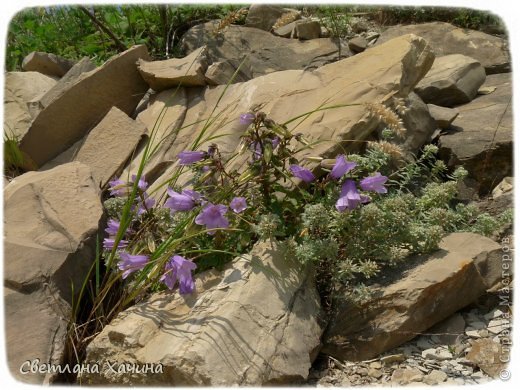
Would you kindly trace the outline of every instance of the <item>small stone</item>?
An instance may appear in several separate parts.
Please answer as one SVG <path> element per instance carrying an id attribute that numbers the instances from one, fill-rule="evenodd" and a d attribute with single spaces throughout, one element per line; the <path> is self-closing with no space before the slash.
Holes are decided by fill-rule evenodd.
<path id="1" fill-rule="evenodd" d="M 422 352 L 422 357 L 426 359 L 443 360 L 452 359 L 453 357 L 452 353 L 450 351 L 443 349 L 436 349 L 432 348 L 426 350 Z"/>
<path id="2" fill-rule="evenodd" d="M 424 376 L 421 371 L 416 368 L 407 368 L 401 369 L 401 368 L 394 371 L 391 378 L 392 382 L 403 385 L 408 384 L 412 382 L 420 382 Z"/>
<path id="3" fill-rule="evenodd" d="M 406 357 L 402 354 L 396 354 L 392 355 L 388 355 L 383 357 L 382 356 L 380 360 L 383 364 L 387 365 L 398 362 L 402 362 L 406 360 Z"/>
<path id="4" fill-rule="evenodd" d="M 496 87 L 492 86 L 485 86 L 487 87 L 482 87 L 478 89 L 477 93 L 480 95 L 487 95 L 494 92 L 496 89 Z"/>
<path id="5" fill-rule="evenodd" d="M 496 343 L 490 339 L 486 338 L 474 341 L 466 357 L 470 361 L 479 366 L 485 373 L 494 378 L 496 378 L 505 365 L 502 361 L 509 361 L 504 359 L 504 351 L 502 351 L 502 346 L 498 343 Z"/>
<path id="6" fill-rule="evenodd" d="M 481 321 L 472 321 L 468 324 L 471 329 L 471 330 L 475 330 L 486 329 L 487 327 L 486 323 L 485 323 Z"/>
<path id="7" fill-rule="evenodd" d="M 373 361 L 375 362 L 371 362 L 369 365 L 370 368 L 377 369 L 381 368 L 382 366 L 381 362 L 377 361 Z"/>
<path id="8" fill-rule="evenodd" d="M 299 40 L 307 40 L 319 38 L 321 33 L 321 28 L 320 23 L 316 21 L 303 20 L 297 22 L 295 26 L 295 30 Z"/>
<path id="9" fill-rule="evenodd" d="M 484 317 L 486 320 L 490 320 L 495 318 L 502 317 L 504 314 L 504 312 L 499 309 L 494 309 L 496 310 L 491 311 L 484 316 Z"/>
<path id="10" fill-rule="evenodd" d="M 368 369 L 363 367 L 356 369 L 357 374 L 362 375 L 360 376 L 364 376 L 368 375 Z"/>
<path id="11" fill-rule="evenodd" d="M 438 106 L 433 104 L 427 104 L 430 114 L 436 122 L 440 129 L 446 129 L 450 127 L 451 123 L 456 119 L 459 114 L 458 110 L 450 108 Z"/>
<path id="12" fill-rule="evenodd" d="M 466 330 L 465 333 L 468 336 L 474 338 L 479 338 L 481 337 L 478 330 Z"/>
<path id="13" fill-rule="evenodd" d="M 447 378 L 448 377 L 446 373 L 442 371 L 438 370 L 432 370 L 430 373 L 423 378 L 423 382 L 426 384 L 431 385 L 435 385 L 444 382 Z"/>
<path id="14" fill-rule="evenodd" d="M 368 374 L 370 377 L 378 379 L 382 377 L 383 374 L 381 370 L 373 368 L 371 368 L 368 370 Z"/>
<path id="15" fill-rule="evenodd" d="M 349 40 L 348 45 L 352 52 L 357 53 L 363 52 L 367 47 L 368 43 L 366 39 L 360 36 L 358 36 Z"/>

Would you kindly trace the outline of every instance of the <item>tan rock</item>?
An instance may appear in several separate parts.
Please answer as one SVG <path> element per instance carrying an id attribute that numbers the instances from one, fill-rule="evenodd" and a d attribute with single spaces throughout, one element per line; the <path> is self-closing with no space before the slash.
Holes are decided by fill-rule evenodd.
<path id="1" fill-rule="evenodd" d="M 5 74 L 4 95 L 4 132 L 9 136 L 21 139 L 27 132 L 33 119 L 27 103 L 39 98 L 52 88 L 57 82 L 55 78 L 36 72 L 8 72 Z"/>
<path id="2" fill-rule="evenodd" d="M 132 157 L 137 146 L 142 137 L 147 130 L 144 124 L 138 120 L 134 121 L 123 112 L 114 106 L 98 125 L 87 135 L 74 160 L 87 165 L 91 168 L 94 180 L 101 188 L 105 187 L 110 179 L 120 174 L 127 160 Z"/>
<path id="3" fill-rule="evenodd" d="M 423 378 L 423 382 L 428 385 L 436 385 L 446 381 L 448 375 L 444 372 L 439 370 L 432 370 L 430 373 Z"/>
<path id="4" fill-rule="evenodd" d="M 26 71 L 34 71 L 51 76 L 63 77 L 70 69 L 74 65 L 73 61 L 64 58 L 51 53 L 39 52 L 34 51 L 28 54 L 24 59 L 22 63 L 22 69 Z"/>
<path id="5" fill-rule="evenodd" d="M 136 384 L 182 386 L 278 385 L 305 381 L 320 344 L 321 327 L 319 323 L 320 301 L 309 273 L 293 260 L 286 258 L 275 243 L 261 243 L 256 246 L 250 255 L 241 256 L 226 266 L 222 274 L 202 275 L 196 278 L 196 293 L 181 298 L 177 292 L 164 292 L 158 293 L 118 315 L 87 347 L 87 362 L 112 363 L 162 363 L 164 374 L 119 374 L 108 371 L 82 376 L 82 383 L 97 384 Z"/>
<path id="6" fill-rule="evenodd" d="M 183 58 L 176 58 L 160 61 L 154 61 L 150 62 L 140 59 L 138 68 L 143 78 L 153 90 L 160 91 L 179 86 L 204 86 L 206 83 L 204 75 L 207 68 L 207 62 L 205 54 L 205 47 L 201 47 Z"/>
<path id="7" fill-rule="evenodd" d="M 510 57 L 507 40 L 501 37 L 491 35 L 475 30 L 459 28 L 448 23 L 440 22 L 393 26 L 384 31 L 378 40 L 377 45 L 382 44 L 396 37 L 407 34 L 414 34 L 422 37 L 429 42 L 437 57 L 453 54 L 461 54 L 475 59 L 483 65 L 486 71 L 486 75 L 511 71 Z"/>
<path id="8" fill-rule="evenodd" d="M 234 64 L 233 61 L 220 61 L 214 63 L 209 66 L 205 74 L 205 78 L 208 85 L 226 85 L 229 83 L 233 83 L 244 82 L 250 80 L 251 76 L 248 70 L 248 67 L 246 63 L 242 64 Z"/>
<path id="9" fill-rule="evenodd" d="M 313 149 L 302 152 L 300 157 L 321 155 L 327 157 L 335 157 L 337 152 L 355 150 L 359 144 L 343 140 L 363 140 L 379 126 L 376 119 L 369 117 L 361 103 L 380 101 L 394 93 L 405 96 L 411 92 L 415 85 L 428 70 L 433 60 L 432 53 L 423 40 L 414 36 L 407 36 L 341 61 L 326 65 L 312 72 L 294 70 L 274 73 L 242 83 L 229 85 L 224 94 L 225 85 L 192 92 L 188 95 L 188 108 L 183 124 L 194 124 L 181 129 L 168 153 L 173 157 L 183 150 L 192 150 L 194 142 L 208 123 L 202 140 L 215 137 L 212 141 L 199 142 L 198 149 L 203 150 L 214 141 L 226 158 L 236 151 L 246 127 L 239 123 L 239 116 L 253 107 L 260 107 L 270 118 L 281 123 L 298 116 L 315 110 L 322 105 L 329 106 L 355 104 L 349 106 L 323 110 L 312 113 L 294 129 L 295 124 L 290 124 L 288 129 L 301 133 L 311 142 L 321 140 Z M 165 172 L 162 183 L 170 176 L 175 167 L 171 167 Z M 382 57 L 387 58 L 383 67 L 380 61 Z M 213 111 L 218 101 L 218 108 Z"/>
<path id="10" fill-rule="evenodd" d="M 472 341 L 471 350 L 467 353 L 466 358 L 481 368 L 484 373 L 494 378 L 498 378 L 500 373 L 506 366 L 506 364 L 509 360 L 509 352 L 502 348 L 501 344 L 494 341 L 488 338 L 483 338 Z"/>
<path id="11" fill-rule="evenodd" d="M 131 114 L 134 109 L 149 87 L 142 79 L 137 69 L 136 62 L 139 58 L 148 58 L 146 46 L 137 46 L 115 56 L 104 64 L 93 71 L 85 73 L 64 93 L 60 95 L 41 111 L 30 127 L 20 144 L 20 149 L 29 155 L 37 166 L 41 166 L 64 151 L 81 138 L 97 124 L 114 105 L 127 114 Z"/>
<path id="12" fill-rule="evenodd" d="M 424 262 L 385 286 L 373 289 L 373 298 L 364 304 L 357 306 L 347 301 L 339 301 L 324 340 L 323 352 L 343 360 L 363 360 L 372 358 L 409 340 L 455 312 L 471 303 L 499 280 L 498 269 L 501 263 L 500 253 L 500 245 L 490 239 L 471 233 L 452 233 L 444 238 L 439 245 L 440 250 L 429 256 Z"/>
<path id="13" fill-rule="evenodd" d="M 349 48 L 355 53 L 358 53 L 364 51 L 367 47 L 368 43 L 366 39 L 360 35 L 349 40 L 348 43 Z"/>
<path id="14" fill-rule="evenodd" d="M 424 376 L 422 372 L 416 368 L 400 368 L 395 370 L 392 374 L 391 381 L 397 384 L 403 385 L 408 384 L 412 382 L 420 382 Z"/>
<path id="15" fill-rule="evenodd" d="M 418 95 L 427 103 L 450 107 L 460 104 L 467 103 L 476 97 L 478 90 L 484 82 L 486 78 L 485 70 L 479 62 L 473 58 L 457 54 L 453 54 L 447 56 L 437 57 L 432 67 L 426 76 L 420 81 L 415 90 Z"/>
<path id="16" fill-rule="evenodd" d="M 33 383 L 41 383 L 54 380 L 56 373 L 19 375 L 20 364 L 28 360 L 40 359 L 40 364 L 45 364 L 61 362 L 65 353 L 66 327 L 70 314 L 73 290 L 77 294 L 95 258 L 95 242 L 98 228 L 104 218 L 99 189 L 95 185 L 88 167 L 79 163 L 70 163 L 45 172 L 30 172 L 14 178 L 4 189 L 4 229 L 5 234 L 4 249 L 4 272 L 7 348 L 8 362 L 13 374 L 25 381 Z"/>
<path id="17" fill-rule="evenodd" d="M 71 68 L 56 84 L 53 88 L 52 88 L 39 99 L 37 103 L 41 106 L 41 110 L 46 107 L 54 100 L 59 96 L 65 92 L 69 87 L 73 85 L 82 74 L 94 70 L 96 66 L 88 57 L 84 57 Z"/>

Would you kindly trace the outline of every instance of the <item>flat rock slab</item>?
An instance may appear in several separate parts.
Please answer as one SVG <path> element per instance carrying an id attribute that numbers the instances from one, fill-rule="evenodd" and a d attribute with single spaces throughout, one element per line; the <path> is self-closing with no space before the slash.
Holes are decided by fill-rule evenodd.
<path id="1" fill-rule="evenodd" d="M 511 74 L 499 74 L 488 76 L 484 85 L 497 87 L 495 91 L 486 95 L 479 96 L 470 103 L 457 107 L 460 114 L 452 123 L 452 130 L 439 138 L 439 151 L 440 155 L 450 168 L 461 164 L 469 171 L 470 177 L 478 183 L 478 192 L 482 195 L 490 192 L 504 177 L 512 175 L 513 144 L 512 96 L 512 85 Z"/>
<path id="2" fill-rule="evenodd" d="M 420 82 L 414 91 L 427 103 L 450 107 L 460 104 L 467 103 L 475 98 L 479 89 L 484 82 L 486 78 L 485 70 L 477 60 L 460 54 L 454 54 L 436 58 L 432 67 L 426 76 Z"/>
<path id="3" fill-rule="evenodd" d="M 201 47 L 183 58 L 176 58 L 160 61 L 153 61 L 151 62 L 140 59 L 138 68 L 143 78 L 154 91 L 159 91 L 180 86 L 204 86 L 206 83 L 204 75 L 206 71 L 207 67 L 205 52 L 205 47 Z"/>
<path id="4" fill-rule="evenodd" d="M 54 100 L 59 96 L 65 92 L 69 87 L 73 85 L 80 76 L 84 73 L 94 70 L 96 66 L 88 57 L 84 57 L 73 66 L 70 69 L 56 84 L 56 85 L 40 98 L 37 103 L 40 105 L 40 110 L 46 107 Z"/>
<path id="5" fill-rule="evenodd" d="M 344 299 L 338 298 L 334 315 L 325 334 L 323 352 L 340 359 L 357 361 L 370 359 L 409 340 L 472 302 L 501 279 L 498 270 L 501 264 L 501 248 L 499 244 L 485 237 L 471 233 L 452 233 L 444 238 L 439 245 L 440 250 L 427 257 L 426 261 L 396 278 L 396 280 L 384 286 L 371 288 L 372 298 L 368 302 L 358 305 Z"/>
<path id="6" fill-rule="evenodd" d="M 127 115 L 116 107 L 113 107 L 98 125 L 87 135 L 74 160 L 86 164 L 91 168 L 94 180 L 101 188 L 105 187 L 110 179 L 120 174 L 123 169 L 125 164 L 134 153 L 139 142 L 147 130 L 145 125 L 141 121 L 132 119 Z"/>
<path id="7" fill-rule="evenodd" d="M 22 63 L 22 69 L 26 71 L 34 71 L 51 76 L 62 77 L 71 69 L 75 62 L 56 55 L 51 53 L 39 52 L 34 51 L 28 54 L 24 59 Z"/>
<path id="8" fill-rule="evenodd" d="M 30 72 L 8 72 L 5 74 L 4 95 L 4 132 L 11 138 L 15 138 L 20 139 L 24 137 L 30 126 L 33 119 L 27 103 L 39 98 L 53 88 L 57 82 L 55 77 L 51 77 L 38 72 L 28 71 Z"/>
<path id="9" fill-rule="evenodd" d="M 81 138 L 97 124 L 114 105 L 130 116 L 149 87 L 139 74 L 136 63 L 139 58 L 148 59 L 147 48 L 141 44 L 115 56 L 104 64 L 92 71 L 84 73 L 75 83 L 40 112 L 21 141 L 20 147 L 34 162 L 37 166 L 41 166 L 64 151 Z"/>
<path id="10" fill-rule="evenodd" d="M 7 349 L 10 367 L 19 370 L 19 364 L 27 360 L 40 359 L 41 364 L 60 362 L 64 355 L 66 322 L 70 316 L 73 289 L 78 292 L 95 257 L 95 241 L 99 226 L 103 221 L 103 212 L 99 190 L 94 182 L 89 167 L 79 163 L 70 163 L 45 172 L 30 172 L 17 177 L 5 187 L 4 226 L 5 232 L 4 251 L 4 282 L 5 290 Z M 18 371 L 13 371 L 21 380 L 33 383 L 51 382 L 56 373 L 21 375 Z"/>
<path id="11" fill-rule="evenodd" d="M 118 374 L 100 368 L 100 374 L 86 374 L 81 379 L 83 384 L 165 385 L 172 386 L 210 386 L 295 384 L 306 380 L 312 362 L 317 355 L 322 329 L 320 323 L 321 310 L 320 302 L 311 273 L 293 260 L 287 259 L 276 244 L 266 243 L 257 244 L 250 255 L 241 256 L 226 266 L 222 273 L 210 270 L 196 278 L 196 293 L 183 297 L 176 292 L 156 293 L 141 303 L 119 314 L 87 347 L 87 362 L 112 363 L 163 364 L 163 374 Z"/>
<path id="12" fill-rule="evenodd" d="M 441 129 L 445 129 L 449 128 L 451 124 L 456 118 L 459 114 L 459 111 L 456 109 L 439 106 L 432 104 L 427 105 L 432 118 L 436 121 L 437 126 Z"/>
<path id="13" fill-rule="evenodd" d="M 485 69 L 487 74 L 502 73 L 511 71 L 510 55 L 508 49 L 508 43 L 505 39 L 474 30 L 459 28 L 448 23 L 440 22 L 427 23 L 410 25 L 399 25 L 391 27 L 382 33 L 376 44 L 378 45 L 396 37 L 406 34 L 415 34 L 422 37 L 428 41 L 432 47 L 437 57 L 453 54 L 461 54 L 476 59 Z"/>
<path id="14" fill-rule="evenodd" d="M 257 106 L 271 118 L 279 123 L 309 113 L 294 131 L 301 133 L 311 142 L 322 140 L 312 150 L 304 150 L 299 157 L 323 155 L 327 158 L 335 156 L 338 151 L 353 150 L 360 145 L 346 140 L 364 140 L 379 126 L 379 122 L 368 114 L 362 102 L 379 102 L 391 95 L 407 96 L 429 69 L 433 61 L 433 52 L 422 38 L 410 35 L 402 37 L 349 58 L 326 65 L 312 72 L 297 70 L 277 72 L 243 83 L 233 84 L 228 87 L 220 86 L 197 90 L 189 89 L 187 109 L 183 124 L 167 154 L 173 158 L 181 151 L 190 149 L 211 115 L 216 118 L 206 130 L 205 137 L 217 137 L 200 144 L 199 150 L 204 150 L 214 141 L 225 157 L 235 152 L 247 127 L 239 123 L 240 115 Z M 172 172 L 168 169 L 159 182 L 167 180 Z M 316 111 L 321 106 L 329 107 L 339 105 L 347 106 Z M 295 125 L 291 124 L 287 128 L 292 131 Z M 244 165 L 237 160 L 237 167 Z M 213 110 L 218 101 L 218 109 Z M 380 62 L 384 56 L 385 64 Z"/>
<path id="15" fill-rule="evenodd" d="M 250 64 L 250 73 L 253 78 L 277 71 L 293 69 L 314 69 L 329 62 L 338 60 L 338 46 L 334 41 L 328 38 L 311 39 L 306 41 L 292 40 L 275 36 L 268 32 L 255 28 L 233 25 L 229 26 L 216 36 L 214 32 L 218 24 L 217 22 L 210 22 L 195 26 L 186 32 L 182 39 L 182 44 L 185 52 L 189 53 L 206 44 L 209 63 L 230 60 L 241 62 L 246 56 Z"/>

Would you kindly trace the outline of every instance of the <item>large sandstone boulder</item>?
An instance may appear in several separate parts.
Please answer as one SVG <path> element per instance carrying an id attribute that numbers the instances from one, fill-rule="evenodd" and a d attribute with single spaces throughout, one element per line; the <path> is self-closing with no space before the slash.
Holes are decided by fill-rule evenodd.
<path id="1" fill-rule="evenodd" d="M 100 369 L 100 374 L 87 374 L 81 378 L 82 383 L 96 384 L 191 386 L 212 386 L 292 384 L 306 381 L 312 362 L 317 355 L 322 329 L 320 323 L 320 300 L 314 285 L 312 272 L 293 259 L 286 259 L 277 244 L 264 242 L 257 245 L 250 255 L 241 256 L 226 266 L 221 274 L 214 271 L 207 272 L 196 278 L 196 292 L 183 298 L 176 292 L 160 292 L 118 315 L 88 346 L 86 361 L 99 363 L 102 367 L 109 363 L 162 364 L 163 372 L 154 374 L 148 373 L 122 374 Z"/>
<path id="2" fill-rule="evenodd" d="M 141 44 L 115 56 L 104 64 L 90 72 L 83 73 L 76 82 L 44 108 L 33 122 L 25 136 L 21 140 L 20 149 L 28 155 L 37 166 L 41 166 L 64 151 L 81 138 L 97 124 L 114 105 L 127 114 L 131 114 L 147 90 L 148 86 L 138 72 L 136 63 L 139 58 L 148 58 L 147 48 Z"/>
<path id="3" fill-rule="evenodd" d="M 203 151 L 211 143 L 216 142 L 224 156 L 228 156 L 236 151 L 246 127 L 239 122 L 239 115 L 257 106 L 274 120 L 280 123 L 304 114 L 309 113 L 295 129 L 296 121 L 287 127 L 302 134 L 310 141 L 322 141 L 309 150 L 305 150 L 300 157 L 321 155 L 331 157 L 340 151 L 356 150 L 360 143 L 346 140 L 365 140 L 379 125 L 378 120 L 368 115 L 363 102 L 379 102 L 394 94 L 405 97 L 412 91 L 416 84 L 428 71 L 433 61 L 433 52 L 422 38 L 410 35 L 398 38 L 385 44 L 344 60 L 324 66 L 312 72 L 294 70 L 274 73 L 243 83 L 215 87 L 189 91 L 187 107 L 183 123 L 175 137 L 175 142 L 163 152 L 164 159 L 174 161 L 179 152 L 193 148 L 193 144 L 206 125 L 204 136 L 197 148 Z M 175 167 L 171 166 L 158 182 L 164 182 L 170 178 Z M 321 107 L 341 106 L 334 108 L 314 111 Z M 157 113 L 153 116 L 159 121 L 161 116 Z M 381 63 L 380 58 L 385 58 L 385 64 Z"/>
<path id="4" fill-rule="evenodd" d="M 30 111 L 28 105 L 31 101 L 39 98 L 53 88 L 57 82 L 55 78 L 36 72 L 9 72 L 5 74 L 4 95 L 4 132 L 8 134 L 11 138 L 14 137 L 18 139 L 22 138 L 27 132 L 33 119 Z"/>
<path id="5" fill-rule="evenodd" d="M 160 91 L 179 86 L 203 86 L 207 84 L 204 77 L 207 67 L 205 55 L 205 48 L 202 47 L 183 58 L 176 58 L 160 61 L 153 61 L 151 62 L 140 59 L 138 68 L 143 78 L 153 90 Z"/>
<path id="6" fill-rule="evenodd" d="M 340 297 L 335 304 L 335 312 L 324 337 L 324 346 L 322 351 L 339 359 L 352 360 L 363 360 L 370 359 L 407 341 L 471 303 L 501 280 L 501 245 L 487 238 L 473 233 L 452 233 L 444 238 L 439 245 L 440 249 L 432 254 L 416 267 L 380 286 L 371 286 L 372 297 L 368 302 L 357 305 Z"/>
<path id="7" fill-rule="evenodd" d="M 132 119 L 116 107 L 113 107 L 98 125 L 87 135 L 74 160 L 86 164 L 91 168 L 94 180 L 101 188 L 105 187 L 110 179 L 120 174 L 126 162 L 133 154 L 140 140 L 147 130 L 145 126 L 141 121 Z"/>
<path id="8" fill-rule="evenodd" d="M 513 143 L 512 98 L 512 87 L 511 74 L 488 75 L 484 87 L 497 87 L 492 93 L 480 96 L 468 104 L 457 107 L 460 114 L 453 122 L 451 126 L 453 130 L 441 136 L 439 141 L 440 155 L 446 162 L 449 167 L 463 165 L 469 172 L 469 178 L 475 180 L 478 184 L 478 192 L 482 195 L 487 193 L 505 177 L 512 175 Z"/>
<path id="9" fill-rule="evenodd" d="M 38 104 L 38 109 L 40 110 L 46 107 L 54 100 L 63 93 L 74 84 L 79 77 L 84 73 L 94 70 L 96 66 L 88 57 L 84 57 L 73 66 L 70 69 L 56 84 L 55 86 L 37 100 L 34 104 Z"/>
<path id="10" fill-rule="evenodd" d="M 24 59 L 22 63 L 22 69 L 26 71 L 34 71 L 51 76 L 63 77 L 74 65 L 74 61 L 69 60 L 51 53 L 39 52 L 34 51 L 28 54 Z"/>
<path id="11" fill-rule="evenodd" d="M 292 69 L 313 69 L 327 63 L 338 59 L 338 48 L 336 43 L 328 38 L 311 39 L 306 41 L 290 40 L 275 36 L 268 32 L 255 28 L 233 25 L 229 26 L 219 34 L 215 35 L 215 30 L 219 22 L 214 21 L 198 25 L 193 27 L 185 33 L 182 39 L 182 45 L 187 54 L 206 44 L 209 64 L 222 61 L 229 60 L 240 62 L 246 57 L 250 64 L 250 72 L 252 78 L 278 71 Z"/>
<path id="12" fill-rule="evenodd" d="M 415 34 L 422 37 L 427 40 L 432 47 L 437 57 L 453 54 L 461 54 L 476 59 L 485 69 L 487 74 L 510 72 L 511 68 L 510 58 L 507 41 L 503 38 L 491 35 L 478 31 L 467 29 L 458 28 L 448 23 L 440 22 L 422 23 L 421 24 L 392 26 L 382 33 L 376 44 L 378 45 L 386 42 L 396 37 L 406 34 Z"/>
<path id="13" fill-rule="evenodd" d="M 99 226 L 103 223 L 103 212 L 99 189 L 94 183 L 89 167 L 79 163 L 70 163 L 45 172 L 29 172 L 14 179 L 4 188 L 4 230 L 5 234 L 4 249 L 4 290 L 6 314 L 7 357 L 12 374 L 24 382 L 39 383 L 52 381 L 57 373 L 35 373 L 24 375 L 19 372 L 20 366 L 27 360 L 40 359 L 40 364 L 62 363 L 65 351 L 67 323 L 70 317 L 73 297 L 80 289 L 90 267 L 95 258 L 96 238 Z"/>
<path id="14" fill-rule="evenodd" d="M 432 67 L 426 76 L 420 81 L 415 90 L 418 95 L 427 103 L 450 107 L 460 104 L 467 103 L 476 97 L 479 89 L 485 81 L 486 77 L 485 71 L 479 62 L 472 58 L 462 55 L 454 54 L 436 58 Z"/>

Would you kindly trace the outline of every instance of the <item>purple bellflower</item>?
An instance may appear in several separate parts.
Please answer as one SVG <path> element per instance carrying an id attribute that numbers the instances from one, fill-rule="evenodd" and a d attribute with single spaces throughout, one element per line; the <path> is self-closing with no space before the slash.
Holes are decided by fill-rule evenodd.
<path id="1" fill-rule="evenodd" d="M 144 175 L 142 175 L 139 179 L 138 183 L 138 187 L 141 191 L 145 192 L 148 187 L 148 183 L 147 183 Z M 136 179 L 137 179 L 137 175 L 133 174 L 135 175 L 132 175 L 132 184 L 135 183 Z"/>
<path id="2" fill-rule="evenodd" d="M 182 151 L 184 152 L 180 152 L 177 156 L 179 160 L 179 164 L 182 165 L 190 165 L 199 161 L 203 160 L 207 155 L 207 153 L 203 151 Z"/>
<path id="3" fill-rule="evenodd" d="M 195 284 L 192 275 L 192 271 L 196 269 L 196 264 L 193 262 L 178 255 L 173 255 L 165 265 L 165 272 L 160 280 L 171 290 L 173 290 L 178 280 L 179 284 L 179 292 L 182 294 L 188 294 L 193 292 L 195 288 Z"/>
<path id="4" fill-rule="evenodd" d="M 147 264 L 148 260 L 148 256 L 144 255 L 131 255 L 125 252 L 121 252 L 119 255 L 121 260 L 117 265 L 120 270 L 123 271 L 122 278 L 125 279 L 132 273 L 136 271 L 141 270 Z"/>
<path id="5" fill-rule="evenodd" d="M 228 207 L 224 205 L 220 204 L 215 205 L 209 202 L 203 209 L 199 215 L 195 218 L 195 223 L 199 225 L 205 225 L 207 229 L 224 228 L 229 227 L 229 222 L 225 215 L 228 209 Z M 215 233 L 210 231 L 208 234 L 213 234 Z"/>
<path id="6" fill-rule="evenodd" d="M 176 193 L 172 188 L 167 188 L 167 192 L 169 197 L 164 204 L 164 207 L 170 208 L 171 212 L 182 211 L 188 211 L 192 210 L 200 199 L 201 195 L 197 192 L 192 190 L 183 190 L 182 193 Z"/>
<path id="7" fill-rule="evenodd" d="M 384 185 L 388 179 L 388 177 L 382 175 L 378 171 L 374 176 L 370 176 L 365 178 L 360 181 L 360 187 L 365 191 L 373 191 L 379 193 L 387 193 L 387 190 Z"/>
<path id="8" fill-rule="evenodd" d="M 109 184 L 110 195 L 118 197 L 122 197 L 127 195 L 128 190 L 125 182 L 117 177 L 113 177 L 115 178 L 107 184 Z"/>
<path id="9" fill-rule="evenodd" d="M 240 124 L 249 126 L 255 119 L 255 115 L 252 113 L 245 113 L 240 115 L 240 119 L 239 120 Z"/>
<path id="10" fill-rule="evenodd" d="M 304 182 L 309 183 L 315 180 L 315 177 L 313 173 L 309 170 L 300 166 L 296 165 L 290 165 L 289 169 L 295 177 L 299 178 L 304 181 Z"/>
<path id="11" fill-rule="evenodd" d="M 243 197 L 235 197 L 230 203 L 230 207 L 236 214 L 243 212 L 247 207 L 246 199 Z"/>
<path id="12" fill-rule="evenodd" d="M 341 190 L 340 196 L 336 203 L 336 209 L 341 212 L 345 211 L 347 208 L 351 210 L 356 208 L 362 201 L 361 195 L 359 193 L 356 187 L 356 183 L 352 180 L 348 179 L 343 184 Z"/>
<path id="13" fill-rule="evenodd" d="M 113 250 L 115 243 L 115 238 L 105 238 L 103 242 L 103 248 L 106 250 Z M 128 245 L 128 241 L 122 240 L 120 240 L 117 246 L 117 249 L 123 249 Z"/>
<path id="14" fill-rule="evenodd" d="M 340 155 L 336 157 L 336 162 L 331 172 L 331 177 L 335 179 L 339 179 L 344 175 L 357 166 L 357 162 L 351 162 L 347 161 L 344 155 Z"/>

